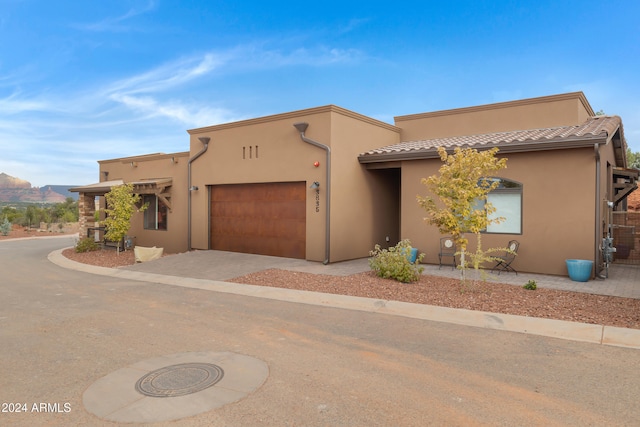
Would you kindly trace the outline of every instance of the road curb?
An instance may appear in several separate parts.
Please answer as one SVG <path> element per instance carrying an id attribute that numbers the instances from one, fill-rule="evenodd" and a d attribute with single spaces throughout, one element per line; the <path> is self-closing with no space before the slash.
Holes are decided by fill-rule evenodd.
<path id="1" fill-rule="evenodd" d="M 64 248 L 49 253 L 48 258 L 52 263 L 64 268 L 95 274 L 125 279 L 220 292 L 312 305 L 361 311 L 476 327 L 529 334 L 582 342 L 636 349 L 640 349 L 640 330 L 592 324 L 469 310 L 351 296 L 233 283 L 229 282 L 171 276 L 94 266 L 73 261 L 62 255 Z"/>

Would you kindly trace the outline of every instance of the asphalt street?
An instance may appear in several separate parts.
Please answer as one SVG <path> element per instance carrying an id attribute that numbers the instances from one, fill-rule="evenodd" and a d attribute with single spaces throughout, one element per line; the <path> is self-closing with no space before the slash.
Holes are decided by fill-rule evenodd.
<path id="1" fill-rule="evenodd" d="M 264 362 L 268 368 L 267 378 L 258 388 L 241 399 L 206 412 L 156 425 L 187 426 L 373 426 L 476 425 L 533 426 L 636 425 L 640 415 L 640 351 L 636 350 L 357 311 L 332 308 L 95 275 L 61 268 L 46 259 L 51 251 L 74 244 L 71 238 L 0 241 L 0 425 L 48 426 L 91 425 L 118 425 L 88 411 L 83 402 L 83 394 L 101 379 L 121 369 L 149 359 L 191 352 L 231 352 Z"/>

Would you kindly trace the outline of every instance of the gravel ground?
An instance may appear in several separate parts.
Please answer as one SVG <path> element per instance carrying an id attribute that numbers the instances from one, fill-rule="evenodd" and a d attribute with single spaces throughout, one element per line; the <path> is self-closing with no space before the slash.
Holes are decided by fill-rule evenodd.
<path id="1" fill-rule="evenodd" d="M 579 322 L 640 329 L 640 300 L 539 288 L 533 291 L 512 285 L 480 282 L 462 285 L 459 280 L 423 275 L 418 283 L 405 284 L 375 276 L 372 271 L 343 277 L 271 269 L 228 280 L 231 282 L 365 297 L 482 311 Z M 118 255 L 111 249 L 85 253 L 77 253 L 72 249 L 66 249 L 62 255 L 76 261 L 110 268 L 135 264 L 133 251 L 122 252 Z"/>
<path id="2" fill-rule="evenodd" d="M 27 228 L 14 225 L 12 229 L 6 237 L 0 233 L 0 241 L 5 240 L 18 238 L 35 237 L 44 237 L 65 234 L 58 231 L 48 230 L 50 231 L 42 231 L 35 228 L 27 229 Z"/>

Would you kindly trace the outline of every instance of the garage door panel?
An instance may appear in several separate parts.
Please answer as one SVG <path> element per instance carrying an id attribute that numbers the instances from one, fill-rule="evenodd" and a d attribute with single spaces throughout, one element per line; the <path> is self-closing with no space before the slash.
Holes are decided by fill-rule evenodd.
<path id="1" fill-rule="evenodd" d="M 306 250 L 306 185 L 303 181 L 292 183 L 269 183 L 211 186 L 211 231 L 210 240 L 212 249 L 298 258 L 304 259 Z"/>
<path id="2" fill-rule="evenodd" d="M 294 182 L 290 183 L 266 183 L 221 185 L 212 187 L 215 191 L 212 195 L 211 202 L 220 201 L 246 201 L 250 200 L 261 201 L 289 201 L 293 200 L 302 201 L 306 201 L 306 194 L 305 187 L 303 182 Z M 230 190 L 231 186 L 234 189 Z"/>
<path id="3" fill-rule="evenodd" d="M 217 225 L 212 232 L 212 236 L 229 236 L 250 237 L 254 236 L 295 239 L 304 233 L 306 224 L 299 220 L 280 220 L 276 221 L 263 219 L 254 219 L 246 222 L 238 221 L 238 218 L 216 218 Z"/>
<path id="4" fill-rule="evenodd" d="M 281 237 L 288 239 L 295 239 L 304 228 L 305 224 L 299 221 L 287 220 L 282 220 L 280 221 L 266 221 L 261 225 L 265 231 L 263 234 L 266 237 L 272 237 L 276 238 Z"/>
<path id="5" fill-rule="evenodd" d="M 253 201 L 248 202 L 228 201 L 219 201 L 212 204 L 211 214 L 216 217 L 243 218 L 255 218 L 257 217 L 275 219 L 299 219 L 306 217 L 306 204 L 299 201 L 263 201 L 265 202 Z"/>
<path id="6" fill-rule="evenodd" d="M 292 258 L 300 258 L 299 254 L 305 250 L 305 242 L 262 237 L 260 238 L 255 238 L 250 241 L 238 239 L 232 236 L 225 236 L 220 239 L 221 246 L 225 249 L 217 249 L 227 251 L 245 253 L 267 255 L 278 256 Z M 273 253 L 265 253 L 260 249 L 266 247 L 273 248 Z"/>
<path id="7" fill-rule="evenodd" d="M 231 201 L 220 201 L 212 204 L 212 215 L 219 217 L 226 217 L 230 218 L 243 217 L 255 217 L 257 214 L 257 208 L 255 203 L 251 201 L 247 202 Z"/>

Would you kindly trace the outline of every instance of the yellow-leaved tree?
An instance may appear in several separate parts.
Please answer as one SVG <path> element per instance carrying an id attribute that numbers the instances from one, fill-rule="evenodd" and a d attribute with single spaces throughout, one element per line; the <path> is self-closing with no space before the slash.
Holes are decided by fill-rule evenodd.
<path id="1" fill-rule="evenodd" d="M 130 221 L 134 212 L 145 210 L 146 205 L 139 209 L 135 207 L 140 201 L 140 196 L 133 193 L 133 184 L 124 184 L 112 188 L 105 196 L 106 200 L 106 217 L 104 221 L 106 231 L 105 238 L 111 241 L 118 242 L 117 250 L 119 255 L 120 243 L 126 235 L 130 227 Z"/>
<path id="2" fill-rule="evenodd" d="M 487 194 L 497 187 L 500 182 L 490 177 L 496 172 L 506 167 L 506 158 L 498 159 L 496 155 L 498 151 L 497 147 L 482 152 L 472 148 L 455 148 L 453 154 L 449 154 L 443 147 L 439 147 L 438 152 L 443 163 L 439 170 L 439 174 L 425 178 L 421 181 L 436 198 L 428 196 L 417 196 L 418 203 L 428 214 L 425 221 L 438 227 L 441 233 L 451 235 L 461 259 L 461 273 L 464 280 L 468 240 L 465 235 L 469 233 L 476 234 L 478 241 L 477 249 L 473 257 L 473 264 L 476 269 L 484 258 L 481 246 L 480 233 L 493 223 L 499 223 L 503 218 L 491 218 L 496 209 L 487 200 Z"/>

